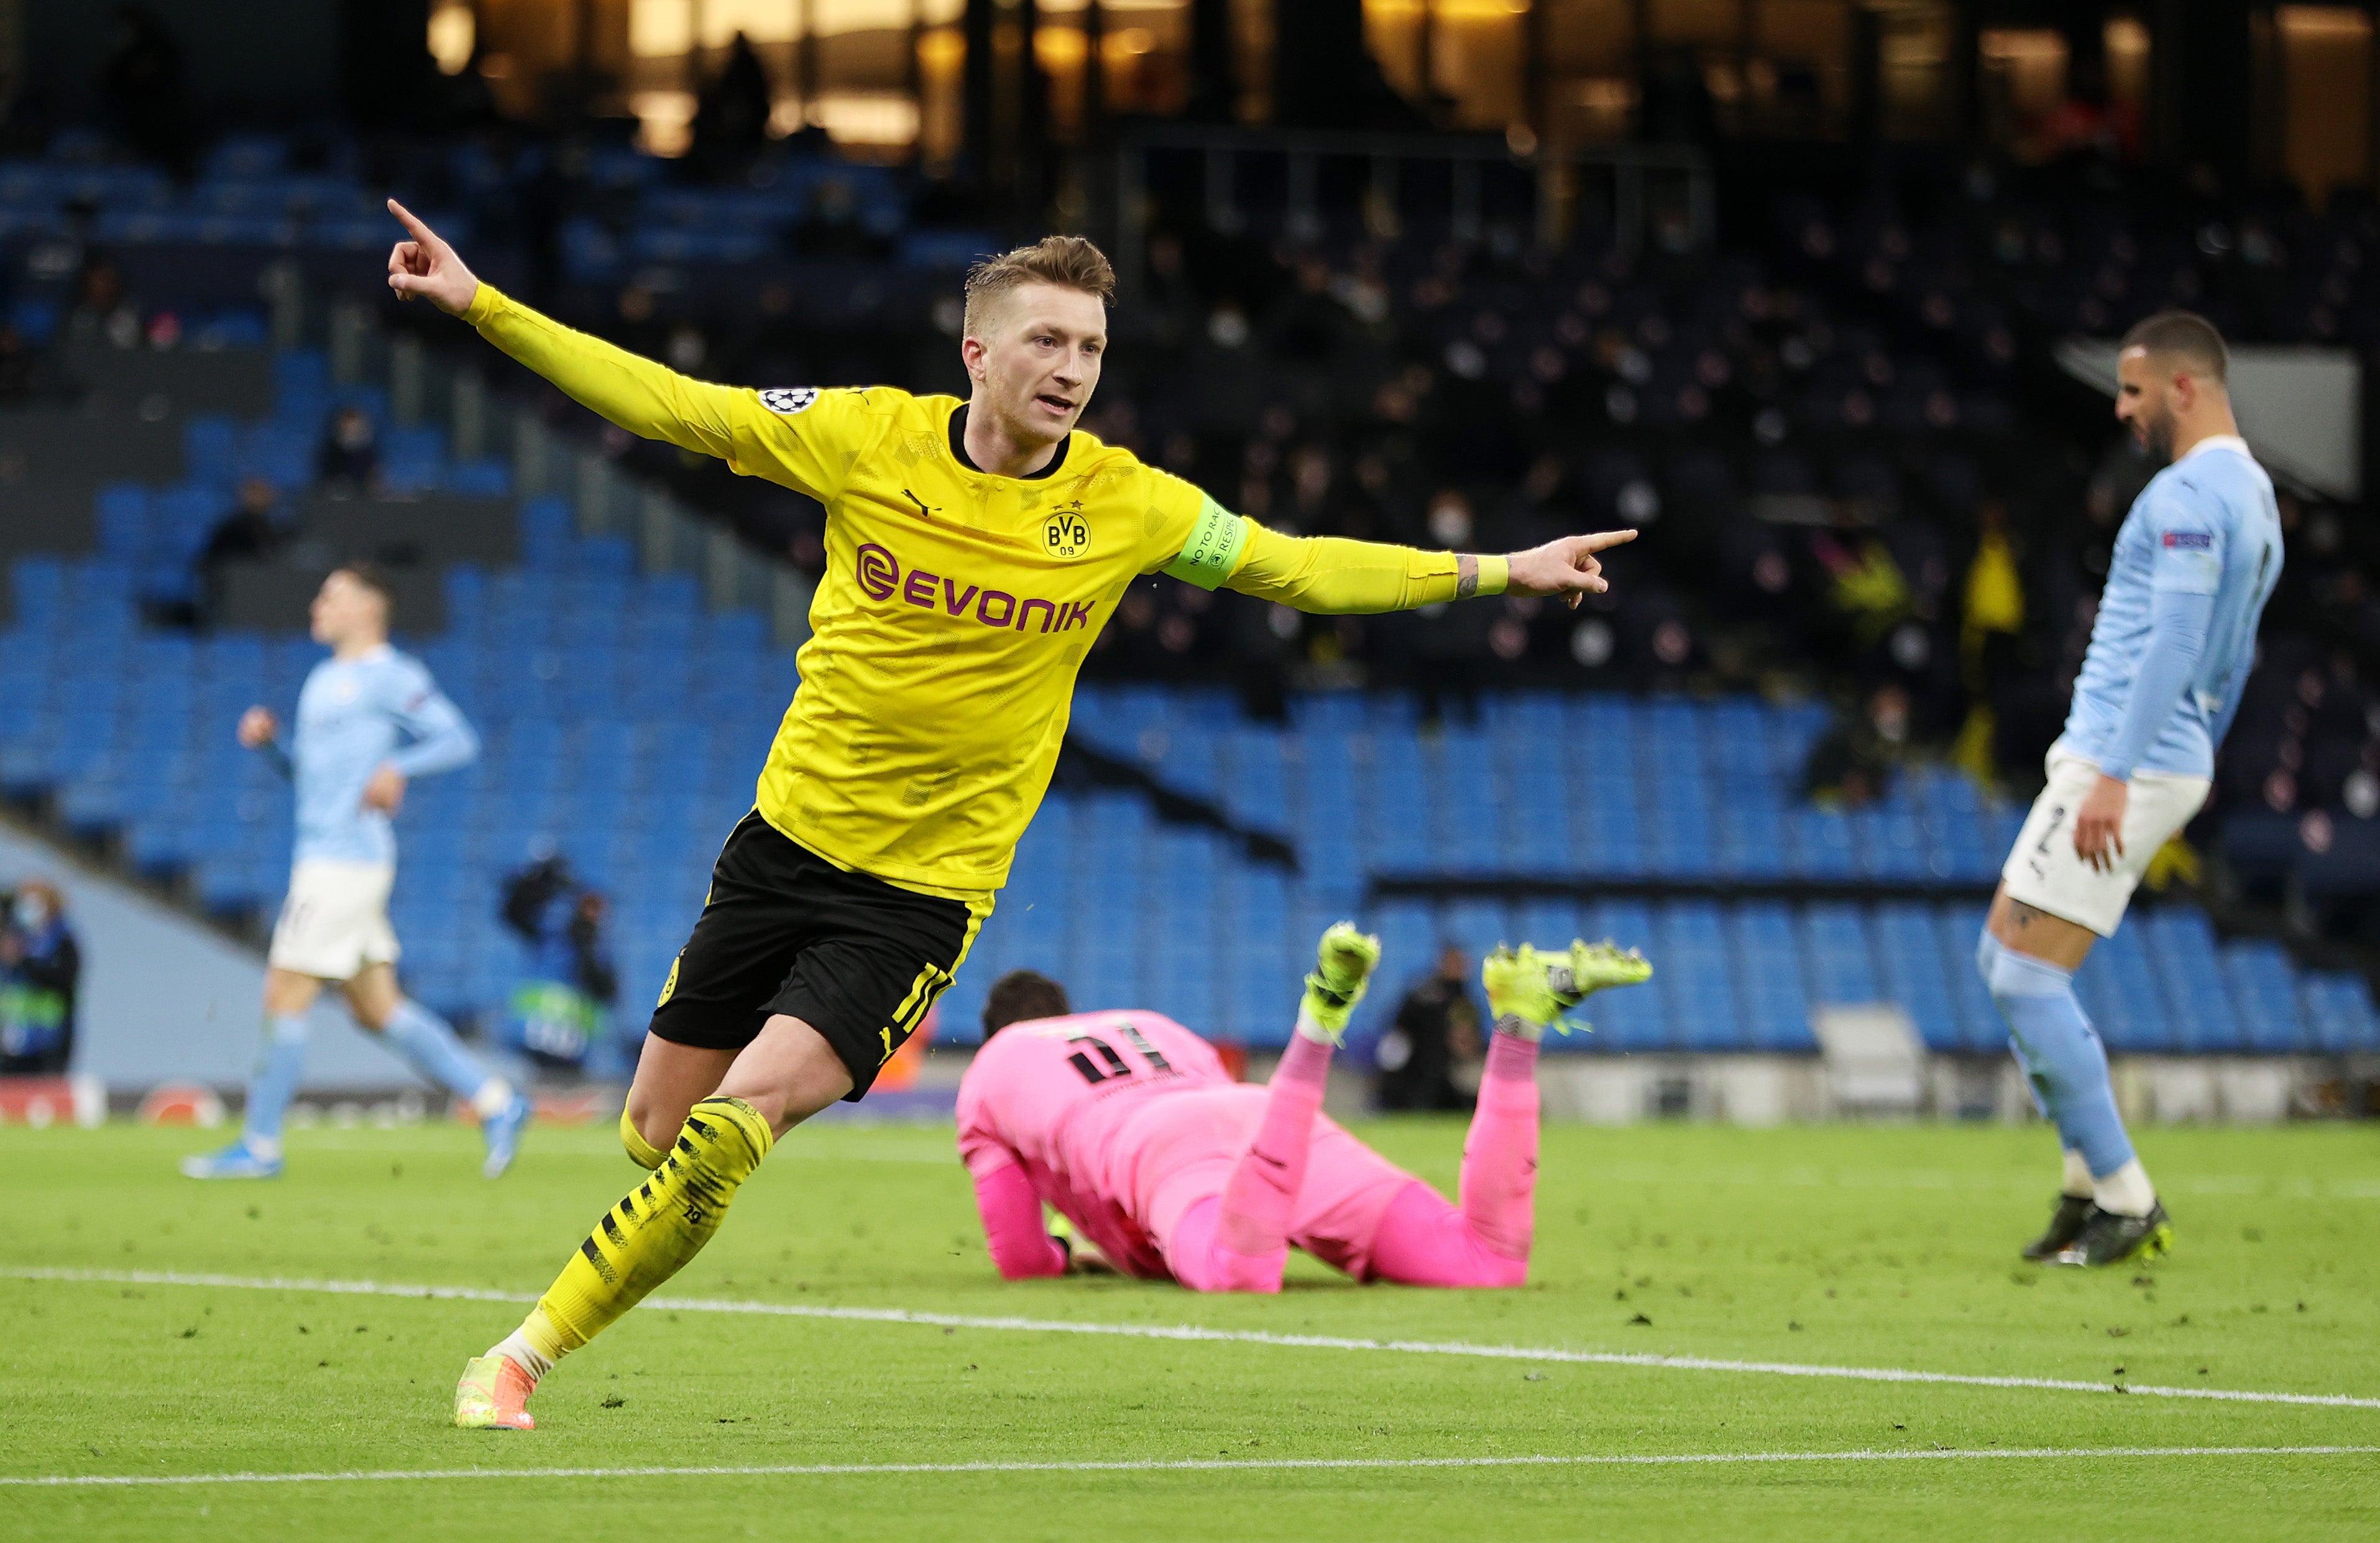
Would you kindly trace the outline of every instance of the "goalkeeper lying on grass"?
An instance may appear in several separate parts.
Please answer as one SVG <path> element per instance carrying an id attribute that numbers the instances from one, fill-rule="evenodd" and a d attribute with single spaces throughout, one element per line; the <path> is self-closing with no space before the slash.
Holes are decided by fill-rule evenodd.
<path id="1" fill-rule="evenodd" d="M 960 1085 L 958 1144 L 974 1181 L 992 1260 L 1008 1280 L 1052 1275 L 1095 1264 L 1089 1247 L 1122 1272 L 1205 1291 L 1278 1292 L 1292 1244 L 1358 1280 L 1447 1287 L 1512 1287 L 1524 1281 L 1532 1238 L 1539 1102 L 1534 1070 L 1544 1030 L 1592 990 L 1646 980 L 1652 968 L 1636 952 L 1577 942 L 1560 954 L 1500 949 L 1482 967 L 1496 1027 L 1465 1149 L 1458 1207 L 1319 1112 L 1332 1052 L 1379 956 L 1378 941 L 1342 922 L 1324 933 L 1287 1051 L 1268 1087 L 1234 1084 L 1206 1040 L 1163 1015 L 1141 1011 L 1070 1014 L 1062 987 L 1029 971 L 1003 976 L 987 999 L 986 1042 Z M 1071 1234 L 1053 1238 L 1042 1226 L 1045 1203 L 1071 1222 Z"/>

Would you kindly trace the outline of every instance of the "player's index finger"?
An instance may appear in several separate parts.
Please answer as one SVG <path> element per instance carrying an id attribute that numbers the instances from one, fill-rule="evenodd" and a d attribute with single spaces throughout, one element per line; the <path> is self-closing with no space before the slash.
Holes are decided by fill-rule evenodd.
<path id="1" fill-rule="evenodd" d="M 395 199 L 387 199 L 387 207 L 415 238 L 426 244 L 437 240 L 433 232 L 418 217 Z"/>
<path id="2" fill-rule="evenodd" d="M 1638 530 L 1632 529 L 1619 530 L 1592 533 L 1584 537 L 1586 552 L 1597 552 L 1632 541 L 1638 536 Z"/>

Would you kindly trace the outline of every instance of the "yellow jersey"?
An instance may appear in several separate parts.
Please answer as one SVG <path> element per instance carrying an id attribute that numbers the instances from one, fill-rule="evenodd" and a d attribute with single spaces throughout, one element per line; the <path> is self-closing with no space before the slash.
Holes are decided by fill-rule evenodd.
<path id="1" fill-rule="evenodd" d="M 1291 540 L 1221 509 L 1196 487 L 1076 430 L 1041 472 L 1023 479 L 982 472 L 964 454 L 961 401 L 884 387 L 755 390 L 701 383 L 552 322 L 482 284 L 464 318 L 491 341 L 622 428 L 724 458 L 735 472 L 764 477 L 813 497 L 826 507 L 826 568 L 810 605 L 811 637 L 795 656 L 800 681 L 758 782 L 756 807 L 776 830 L 831 861 L 905 887 L 969 899 L 999 888 L 1055 767 L 1081 662 L 1130 583 L 1160 569 L 1210 589 L 1222 585 L 1317 611 L 1395 610 L 1456 597 L 1456 555 L 1329 539 Z M 1506 577 L 1501 559 L 1479 558 L 1475 592 L 1500 593 Z"/>

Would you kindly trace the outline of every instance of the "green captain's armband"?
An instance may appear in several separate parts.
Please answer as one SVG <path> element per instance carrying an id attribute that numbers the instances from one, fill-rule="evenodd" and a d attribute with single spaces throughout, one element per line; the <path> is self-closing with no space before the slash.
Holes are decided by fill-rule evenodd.
<path id="1" fill-rule="evenodd" d="M 1210 591 L 1220 587 L 1234 570 L 1249 538 L 1246 519 L 1226 510 L 1207 495 L 1196 522 L 1180 554 L 1161 570 L 1166 575 Z"/>

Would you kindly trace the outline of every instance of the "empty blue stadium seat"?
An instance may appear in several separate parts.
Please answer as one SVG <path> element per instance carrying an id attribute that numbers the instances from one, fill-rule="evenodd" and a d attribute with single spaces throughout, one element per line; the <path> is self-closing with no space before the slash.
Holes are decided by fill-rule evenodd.
<path id="1" fill-rule="evenodd" d="M 2375 1014 L 2369 985 L 2360 975 L 2314 969 L 2300 978 L 2303 1013 L 2313 1050 L 2328 1054 L 2369 1053 L 2380 1050 L 2380 1014 Z"/>
<path id="2" fill-rule="evenodd" d="M 2222 960 L 2239 1025 L 2237 1049 L 2261 1054 L 2287 1054 L 2303 1049 L 2304 1039 L 2290 963 L 2281 945 L 2265 940 L 2240 941 L 2223 945 Z"/>
<path id="3" fill-rule="evenodd" d="M 2135 908 L 2124 930 L 2138 932 L 2156 983 L 2158 999 L 2171 1029 L 2169 1048 L 2185 1052 L 2200 1053 L 2234 1048 L 2239 1043 L 2239 1027 L 2220 964 L 2218 945 L 2204 912 L 2188 905 Z"/>

